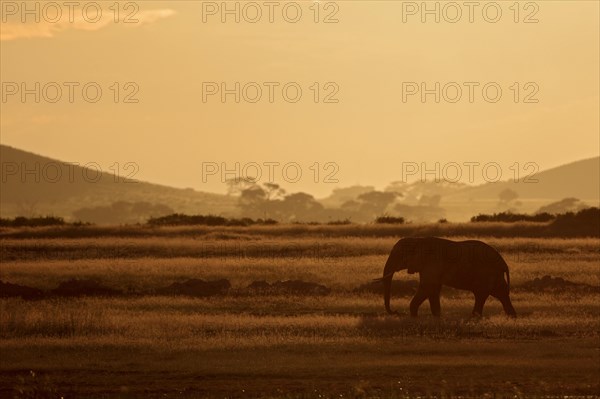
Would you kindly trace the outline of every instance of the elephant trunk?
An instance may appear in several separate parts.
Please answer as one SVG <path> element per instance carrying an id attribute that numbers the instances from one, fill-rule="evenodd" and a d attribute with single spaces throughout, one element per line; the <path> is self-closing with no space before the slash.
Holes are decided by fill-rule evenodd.
<path id="1" fill-rule="evenodd" d="M 394 274 L 397 269 L 397 251 L 392 251 L 385 265 L 383 273 L 382 281 L 384 285 L 384 303 L 386 311 L 390 314 L 395 314 L 390 307 L 390 300 L 392 279 Z"/>
<path id="2" fill-rule="evenodd" d="M 402 269 L 400 265 L 400 254 L 396 245 L 390 254 L 386 262 L 383 272 L 383 277 L 374 281 L 378 281 L 383 282 L 384 286 L 384 303 L 386 311 L 390 314 L 397 314 L 397 312 L 393 312 L 390 307 L 391 284 L 394 273 Z"/>
<path id="3" fill-rule="evenodd" d="M 391 285 L 394 272 L 387 273 L 387 274 L 384 272 L 383 282 L 384 286 L 384 302 L 386 311 L 390 314 L 394 314 L 390 307 L 390 303 Z"/>

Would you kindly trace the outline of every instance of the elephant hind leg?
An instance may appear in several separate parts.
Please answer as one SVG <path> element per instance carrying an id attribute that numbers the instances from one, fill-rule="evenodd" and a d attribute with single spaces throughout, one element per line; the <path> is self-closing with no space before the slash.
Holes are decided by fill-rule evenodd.
<path id="1" fill-rule="evenodd" d="M 428 298 L 428 295 L 426 291 L 421 287 L 419 287 L 415 295 L 411 301 L 410 304 L 410 312 L 412 317 L 417 317 L 418 311 L 418 309 L 423 302 Z"/>
<path id="2" fill-rule="evenodd" d="M 505 313 L 509 316 L 515 318 L 516 316 L 516 312 L 511 302 L 510 298 L 508 294 L 504 294 L 504 295 L 495 296 L 502 304 Z"/>
<path id="3" fill-rule="evenodd" d="M 473 316 L 477 317 L 481 317 L 483 312 L 483 308 L 486 301 L 489 295 L 488 293 L 475 292 L 475 304 L 472 313 Z"/>
<path id="4" fill-rule="evenodd" d="M 502 280 L 502 284 L 491 294 L 501 302 L 505 313 L 511 317 L 516 317 L 516 312 L 512 304 L 509 296 L 509 292 L 508 285 Z"/>
<path id="5" fill-rule="evenodd" d="M 432 289 L 428 297 L 431 311 L 434 316 L 439 317 L 441 313 L 440 297 L 441 287 L 442 286 L 433 288 Z"/>

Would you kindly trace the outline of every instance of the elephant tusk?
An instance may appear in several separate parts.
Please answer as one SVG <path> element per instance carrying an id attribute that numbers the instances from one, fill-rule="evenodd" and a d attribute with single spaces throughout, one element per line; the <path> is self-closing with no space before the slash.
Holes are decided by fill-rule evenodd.
<path id="1" fill-rule="evenodd" d="M 396 272 L 392 272 L 380 278 L 374 279 L 371 281 L 376 282 L 380 282 L 386 279 L 391 277 Z"/>

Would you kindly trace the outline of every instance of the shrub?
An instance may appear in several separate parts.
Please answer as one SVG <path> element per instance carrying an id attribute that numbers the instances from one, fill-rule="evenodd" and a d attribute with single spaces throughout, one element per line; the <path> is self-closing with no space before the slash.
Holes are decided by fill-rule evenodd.
<path id="1" fill-rule="evenodd" d="M 0 227 L 26 227 L 49 226 L 64 225 L 66 224 L 63 218 L 51 216 L 26 218 L 28 217 L 19 216 L 12 219 L 4 218 L 0 218 Z"/>
<path id="2" fill-rule="evenodd" d="M 279 223 L 275 220 L 271 219 L 259 219 L 255 220 L 248 218 L 243 218 L 239 219 L 233 218 L 226 218 L 221 216 L 209 215 L 197 215 L 175 214 L 148 219 L 147 224 L 154 226 L 166 226 L 189 225 L 222 226 L 241 226 L 264 225 L 273 225 Z"/>
<path id="3" fill-rule="evenodd" d="M 600 209 L 596 207 L 584 209 L 576 213 L 570 212 L 557 215 L 555 219 L 550 226 L 552 230 L 565 234 L 572 234 L 590 236 L 600 236 Z"/>
<path id="4" fill-rule="evenodd" d="M 402 217 L 385 216 L 381 216 L 376 218 L 375 223 L 378 224 L 404 224 L 406 220 Z"/>
<path id="5" fill-rule="evenodd" d="M 547 213 L 541 213 L 533 215 L 523 214 L 519 214 L 508 212 L 503 212 L 499 213 L 495 213 L 491 215 L 487 214 L 480 214 L 471 218 L 471 222 L 510 222 L 508 223 L 524 221 L 537 222 L 547 222 L 552 220 L 556 217 L 554 215 Z"/>
<path id="6" fill-rule="evenodd" d="M 327 222 L 328 225 L 348 225 L 352 224 L 351 220 L 347 218 L 346 219 L 340 220 L 336 220 Z"/>

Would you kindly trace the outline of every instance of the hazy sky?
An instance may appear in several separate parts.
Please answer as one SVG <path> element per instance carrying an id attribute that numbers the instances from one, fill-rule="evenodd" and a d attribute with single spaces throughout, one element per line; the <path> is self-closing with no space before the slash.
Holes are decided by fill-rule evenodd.
<path id="1" fill-rule="evenodd" d="M 556 1 L 520 2 L 517 16 L 513 2 L 480 2 L 473 10 L 458 2 L 460 9 L 440 3 L 440 22 L 416 9 L 422 2 L 361 1 L 273 3 L 273 22 L 269 22 L 269 7 L 261 1 L 248 6 L 240 2 L 240 22 L 218 10 L 222 2 L 170 1 L 144 1 L 121 6 L 117 24 L 107 1 L 100 20 L 94 23 L 94 7 L 74 7 L 72 23 L 66 6 L 56 23 L 56 10 L 42 10 L 39 24 L 30 14 L 23 25 L 20 2 L 2 2 L 1 78 L 2 82 L 1 143 L 71 162 L 95 162 L 107 170 L 115 163 L 135 162 L 139 167 L 136 178 L 169 185 L 218 192 L 226 190 L 218 175 L 202 176 L 203 162 L 234 168 L 236 161 L 250 173 L 260 164 L 265 182 L 272 161 L 275 180 L 291 192 L 308 191 L 320 198 L 336 187 L 363 183 L 382 188 L 389 182 L 402 179 L 402 162 L 433 163 L 498 162 L 506 178 L 511 177 L 510 164 L 532 162 L 544 169 L 599 154 L 599 1 Z M 96 104 L 84 100 L 81 87 L 95 81 L 103 93 Z M 220 93 L 209 95 L 207 90 L 219 88 L 222 82 L 231 90 L 240 82 L 240 103 L 230 93 L 222 103 Z M 409 90 L 420 89 L 423 81 L 430 90 L 440 81 L 440 103 L 435 103 L 435 94 L 428 94 L 423 103 L 420 93 L 408 96 Z M 21 98 L 22 82 L 31 90 L 40 81 L 40 103 L 35 103 L 34 93 Z M 296 162 L 303 174 L 295 184 L 282 179 L 282 166 L 288 164 L 287 180 L 295 180 Z M 136 103 L 123 102 L 137 87 Z M 87 85 L 88 100 L 93 99 L 96 85 Z M 256 16 L 256 3 L 263 15 L 257 23 L 250 22 Z M 55 104 L 56 86 L 62 87 L 62 96 Z M 69 82 L 73 82 L 73 103 L 69 102 Z M 503 95 L 494 103 L 496 88 L 500 87 Z M 263 97 L 251 104 L 260 86 Z M 132 13 L 133 23 L 124 23 L 123 18 Z M 303 96 L 293 104 L 298 86 Z M 338 184 L 324 182 L 329 173 Z M 320 171 L 315 184 L 315 162 Z M 297 8 L 303 12 L 295 24 Z M 498 7 L 502 14 L 494 24 Z M 118 103 L 113 102 L 118 85 Z M 457 86 L 463 95 L 457 100 Z M 227 2 L 232 10 L 237 2 Z"/>

